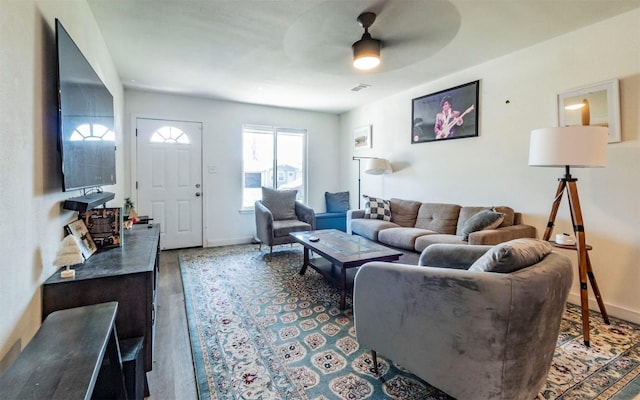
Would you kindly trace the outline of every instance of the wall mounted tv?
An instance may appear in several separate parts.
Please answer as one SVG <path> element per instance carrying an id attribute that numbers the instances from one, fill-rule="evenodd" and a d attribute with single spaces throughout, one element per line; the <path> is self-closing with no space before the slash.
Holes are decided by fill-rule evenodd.
<path id="1" fill-rule="evenodd" d="M 116 184 L 114 114 L 113 97 L 64 28 L 58 19 L 56 19 L 57 68 L 58 72 L 58 140 L 62 163 L 63 191 L 85 189 L 82 194 L 87 195 L 90 191 L 103 192 L 99 187 L 103 185 L 111 185 Z"/>

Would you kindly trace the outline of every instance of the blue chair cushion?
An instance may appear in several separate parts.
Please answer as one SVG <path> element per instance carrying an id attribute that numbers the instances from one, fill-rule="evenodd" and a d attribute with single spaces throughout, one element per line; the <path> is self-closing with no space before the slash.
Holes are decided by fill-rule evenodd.
<path id="1" fill-rule="evenodd" d="M 346 213 L 350 206 L 349 201 L 349 192 L 348 191 L 344 192 L 333 193 L 325 192 L 325 196 L 326 208 L 327 213 Z"/>

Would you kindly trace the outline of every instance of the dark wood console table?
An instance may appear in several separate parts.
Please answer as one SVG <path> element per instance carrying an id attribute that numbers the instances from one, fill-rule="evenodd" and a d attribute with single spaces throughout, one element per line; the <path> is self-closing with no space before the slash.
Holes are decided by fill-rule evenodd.
<path id="1" fill-rule="evenodd" d="M 117 399 L 126 399 L 115 321 L 119 305 L 114 302 L 106 303 L 58 311 L 50 314 L 32 339 L 14 362 L 0 378 L 0 397 L 7 400 L 12 399 L 20 400 L 31 399 L 90 399 L 104 358 L 109 360 L 111 383 Z"/>
<path id="2" fill-rule="evenodd" d="M 131 230 L 124 230 L 122 243 L 120 247 L 104 250 L 94 254 L 81 265 L 76 267 L 75 279 L 61 279 L 59 271 L 45 281 L 42 288 L 43 320 L 54 311 L 81 306 L 114 301 L 120 303 L 116 323 L 120 339 L 143 337 L 144 370 L 149 372 L 152 368 L 159 269 L 160 241 L 160 225 L 134 225 Z"/>

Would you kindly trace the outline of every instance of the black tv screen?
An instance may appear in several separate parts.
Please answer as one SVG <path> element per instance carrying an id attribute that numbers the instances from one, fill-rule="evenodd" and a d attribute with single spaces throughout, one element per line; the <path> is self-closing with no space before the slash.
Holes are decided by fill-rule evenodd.
<path id="1" fill-rule="evenodd" d="M 63 190 L 67 191 L 116 184 L 114 114 L 113 97 L 64 28 L 58 19 L 56 19 L 56 33 L 58 77 L 58 107 L 59 128 L 58 135 L 62 164 Z"/>

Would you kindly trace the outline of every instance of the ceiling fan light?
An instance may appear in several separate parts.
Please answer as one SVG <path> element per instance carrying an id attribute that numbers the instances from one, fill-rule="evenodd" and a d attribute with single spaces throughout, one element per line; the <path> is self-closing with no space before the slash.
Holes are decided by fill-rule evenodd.
<path id="1" fill-rule="evenodd" d="M 356 69 L 366 70 L 374 68 L 380 64 L 380 52 L 381 44 L 380 40 L 372 39 L 368 34 L 364 34 L 362 39 L 356 42 L 352 45 L 353 53 L 353 64 Z"/>

